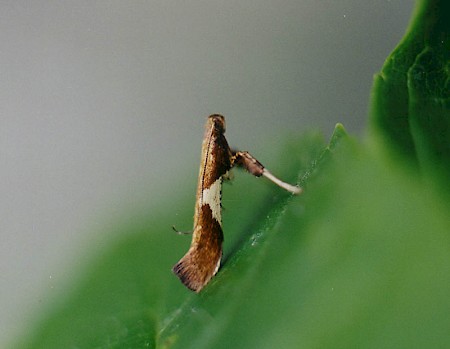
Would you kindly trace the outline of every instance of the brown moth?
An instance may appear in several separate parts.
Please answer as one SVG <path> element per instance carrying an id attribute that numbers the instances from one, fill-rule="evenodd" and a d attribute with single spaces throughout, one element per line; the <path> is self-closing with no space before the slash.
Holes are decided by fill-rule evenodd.
<path id="1" fill-rule="evenodd" d="M 193 233 L 191 245 L 188 251 L 184 256 L 172 269 L 186 287 L 196 292 L 200 291 L 218 271 L 222 255 L 222 247 L 223 237 L 221 213 L 221 186 L 224 176 L 235 166 L 242 167 L 255 176 L 264 176 L 286 190 L 294 194 L 301 194 L 302 188 L 288 184 L 280 180 L 267 171 L 263 165 L 247 152 L 231 150 L 224 135 L 225 131 L 225 121 L 222 115 L 215 114 L 208 117 L 202 145 L 201 159 L 196 196 Z"/>

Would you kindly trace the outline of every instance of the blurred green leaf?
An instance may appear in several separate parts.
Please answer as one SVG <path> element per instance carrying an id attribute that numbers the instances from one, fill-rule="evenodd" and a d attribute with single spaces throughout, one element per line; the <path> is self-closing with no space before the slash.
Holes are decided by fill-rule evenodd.
<path id="1" fill-rule="evenodd" d="M 438 347 L 444 343 L 450 343 L 449 320 L 450 303 L 448 296 L 450 289 L 448 274 L 450 266 L 449 239 L 450 224 L 445 205 L 434 197 L 411 176 L 406 180 L 404 171 L 392 169 L 352 140 L 341 136 L 335 147 L 328 148 L 305 182 L 306 190 L 303 197 L 293 197 L 272 207 L 260 224 L 254 222 L 251 234 L 231 258 L 205 292 L 188 298 L 163 327 L 158 343 L 175 348 L 293 348 L 326 347 L 335 348 Z"/>
<path id="2" fill-rule="evenodd" d="M 171 272 L 171 267 L 187 250 L 191 236 L 179 236 L 170 229 L 173 222 L 173 203 L 167 203 L 163 209 L 153 210 L 153 216 L 147 219 L 134 218 L 112 235 L 125 237 L 97 252 L 82 275 L 74 275 L 76 280 L 66 294 L 59 296 L 65 299 L 54 299 L 52 308 L 43 313 L 37 323 L 14 347 L 23 348 L 154 348 L 162 330 L 174 315 L 183 316 L 182 303 L 199 297 L 187 290 Z M 244 173 L 236 173 L 236 180 L 232 186 L 225 184 L 224 193 L 226 237 L 224 264 L 231 267 L 251 234 L 258 232 L 257 227 L 267 222 L 266 215 L 276 208 L 280 210 L 290 199 L 290 195 Z M 285 162 L 288 171 L 277 170 L 294 181 L 299 168 L 307 169 L 324 147 L 323 139 L 316 135 L 304 136 L 299 142 L 288 144 L 279 159 L 281 163 Z M 184 207 L 186 212 L 179 219 L 184 222 L 186 216 L 192 225 L 193 198 L 177 201 L 177 212 Z M 213 280 L 201 297 L 208 294 L 208 288 L 215 290 L 217 281 Z M 163 343 L 171 343 L 171 338 L 164 337 Z M 298 146 L 303 152 L 293 152 Z M 224 268 L 222 277 L 228 274 Z M 241 283 L 247 278 L 239 278 Z"/>
<path id="3" fill-rule="evenodd" d="M 387 59 L 381 72 L 376 75 L 372 92 L 372 128 L 378 140 L 384 143 L 394 153 L 415 163 L 422 172 L 433 179 L 438 179 L 440 187 L 446 189 L 450 195 L 447 182 L 450 171 L 450 2 L 446 0 L 423 0 L 417 2 L 415 12 L 406 35 L 397 47 Z"/>
<path id="4" fill-rule="evenodd" d="M 401 168 L 393 168 L 346 135 L 342 127 L 338 126 L 329 147 L 325 148 L 319 136 L 308 136 L 289 146 L 289 158 L 296 162 L 306 193 L 296 198 L 261 182 L 266 190 L 248 189 L 242 175 L 224 194 L 229 205 L 237 199 L 248 202 L 240 207 L 245 213 L 225 211 L 225 262 L 219 273 L 199 295 L 186 290 L 170 272 L 170 268 L 185 251 L 189 241 L 169 232 L 169 219 L 161 216 L 127 229 L 130 235 L 92 263 L 89 275 L 82 280 L 65 302 L 43 319 L 35 331 L 24 339 L 19 348 L 224 348 L 373 347 L 438 347 L 450 342 L 449 321 L 450 265 L 448 208 L 412 174 Z"/>

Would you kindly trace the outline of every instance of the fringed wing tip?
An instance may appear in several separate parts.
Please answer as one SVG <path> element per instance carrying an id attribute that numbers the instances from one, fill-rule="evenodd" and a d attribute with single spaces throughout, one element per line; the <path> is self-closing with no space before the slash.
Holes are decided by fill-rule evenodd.
<path id="1" fill-rule="evenodd" d="M 172 269 L 173 273 L 175 274 L 186 287 L 195 292 L 199 292 L 203 286 L 198 283 L 195 279 L 195 273 L 192 269 L 187 266 L 186 265 L 186 261 L 182 258 Z"/>
<path id="2" fill-rule="evenodd" d="M 188 252 L 172 269 L 174 273 L 186 287 L 195 292 L 200 292 L 203 288 L 211 279 L 217 272 L 220 266 L 221 254 L 219 254 L 218 258 L 209 263 L 200 267 L 199 261 L 194 262 L 195 258 Z"/>

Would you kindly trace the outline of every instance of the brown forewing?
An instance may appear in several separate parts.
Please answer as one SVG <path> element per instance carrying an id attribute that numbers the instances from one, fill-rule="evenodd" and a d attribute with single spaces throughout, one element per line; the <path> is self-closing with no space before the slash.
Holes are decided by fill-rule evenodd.
<path id="1" fill-rule="evenodd" d="M 174 266 L 173 271 L 187 287 L 197 292 L 201 290 L 217 271 L 222 254 L 222 250 L 223 234 L 220 222 L 215 219 L 212 214 L 211 207 L 207 204 L 202 204 L 202 194 L 204 190 L 209 188 L 217 181 L 221 181 L 223 176 L 231 167 L 231 151 L 224 136 L 225 128 L 224 118 L 219 115 L 212 115 L 208 119 L 205 129 L 205 134 L 202 146 L 202 151 L 197 190 L 197 199 L 194 220 L 194 230 L 191 245 L 189 250 L 183 258 Z"/>

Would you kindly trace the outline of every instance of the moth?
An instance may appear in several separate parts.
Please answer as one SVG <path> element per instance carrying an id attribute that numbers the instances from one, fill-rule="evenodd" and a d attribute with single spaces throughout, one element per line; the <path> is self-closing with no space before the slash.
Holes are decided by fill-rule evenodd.
<path id="1" fill-rule="evenodd" d="M 227 177 L 229 171 L 234 167 L 240 167 L 257 177 L 264 176 L 279 186 L 294 194 L 300 194 L 302 190 L 300 187 L 291 185 L 284 182 L 272 175 L 262 164 L 246 151 L 237 151 L 230 148 L 224 135 L 225 131 L 225 120 L 223 116 L 218 114 L 213 114 L 207 118 L 202 146 L 200 167 L 197 187 L 192 240 L 189 250 L 172 269 L 184 285 L 195 292 L 199 292 L 211 279 L 218 271 L 222 255 L 223 236 L 221 210 L 221 187 L 223 179 Z"/>

